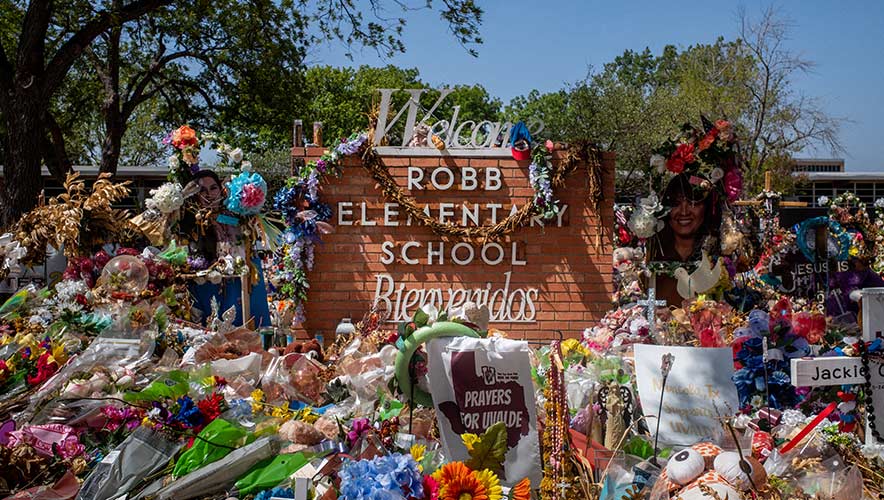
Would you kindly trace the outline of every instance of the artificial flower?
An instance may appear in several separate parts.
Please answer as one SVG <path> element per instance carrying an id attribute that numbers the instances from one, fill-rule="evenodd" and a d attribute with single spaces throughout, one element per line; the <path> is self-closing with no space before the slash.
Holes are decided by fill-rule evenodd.
<path id="1" fill-rule="evenodd" d="M 226 183 L 229 193 L 226 203 L 227 209 L 239 215 L 255 215 L 259 213 L 263 206 L 266 199 L 267 185 L 264 179 L 257 173 L 243 172 Z"/>
<path id="2" fill-rule="evenodd" d="M 509 500 L 530 500 L 530 479 L 524 478 L 515 485 L 510 491 L 509 496 Z"/>
<path id="3" fill-rule="evenodd" d="M 191 428 L 199 426 L 204 423 L 204 418 L 199 409 L 194 403 L 192 399 L 188 396 L 184 396 L 178 399 L 179 410 L 173 420 L 185 427 Z"/>
<path id="4" fill-rule="evenodd" d="M 686 164 L 694 163 L 695 159 L 694 154 L 695 145 L 688 143 L 682 143 L 677 146 L 675 150 L 666 163 L 666 167 L 671 173 L 679 174 L 683 172 Z"/>
<path id="5" fill-rule="evenodd" d="M 416 462 L 421 462 L 425 455 L 426 449 L 426 445 L 420 444 L 415 444 L 411 446 L 411 447 L 409 452 Z"/>
<path id="6" fill-rule="evenodd" d="M 713 127 L 713 128 L 709 130 L 703 138 L 699 141 L 698 146 L 699 151 L 703 151 L 709 148 L 715 141 L 720 132 L 718 128 Z"/>
<path id="7" fill-rule="evenodd" d="M 484 469 L 475 473 L 478 479 L 484 487 L 489 500 L 501 500 L 502 496 L 502 489 L 498 476 L 488 469 Z"/>
<path id="8" fill-rule="evenodd" d="M 194 146 L 198 143 L 195 130 L 186 125 L 184 125 L 173 131 L 171 141 L 173 146 L 179 149 L 183 149 L 189 146 Z"/>
<path id="9" fill-rule="evenodd" d="M 232 161 L 236 163 L 238 163 L 242 162 L 243 158 L 243 152 L 241 148 L 236 148 L 231 151 L 230 151 L 229 155 Z"/>
<path id="10" fill-rule="evenodd" d="M 461 436 L 463 442 L 468 452 L 472 452 L 475 445 L 479 440 L 479 438 L 476 434 L 468 433 L 463 433 Z"/>
<path id="11" fill-rule="evenodd" d="M 734 168 L 727 171 L 724 176 L 724 189 L 728 199 L 731 202 L 737 201 L 741 196 L 743 188 L 743 180 L 741 170 Z"/>
<path id="12" fill-rule="evenodd" d="M 729 121 L 725 120 L 719 120 L 715 122 L 715 128 L 718 132 L 719 137 L 723 140 L 728 143 L 733 142 L 735 135 L 733 125 Z"/>
<path id="13" fill-rule="evenodd" d="M 180 208 L 184 205 L 183 189 L 181 185 L 177 183 L 167 182 L 162 185 L 158 188 L 150 190 L 151 198 L 144 203 L 150 209 L 154 209 L 164 214 L 169 214 Z"/>
<path id="14" fill-rule="evenodd" d="M 487 492 L 483 484 L 479 479 L 474 472 L 461 462 L 451 462 L 444 465 L 433 474 L 433 478 L 440 483 L 440 500 L 489 500 Z"/>
<path id="15" fill-rule="evenodd" d="M 423 487 L 425 494 L 426 500 L 439 500 L 440 488 L 439 484 L 432 476 L 428 475 L 423 477 Z"/>
<path id="16" fill-rule="evenodd" d="M 650 157 L 649 166 L 654 169 L 659 173 L 663 173 L 666 168 L 666 158 L 659 154 L 655 154 Z"/>

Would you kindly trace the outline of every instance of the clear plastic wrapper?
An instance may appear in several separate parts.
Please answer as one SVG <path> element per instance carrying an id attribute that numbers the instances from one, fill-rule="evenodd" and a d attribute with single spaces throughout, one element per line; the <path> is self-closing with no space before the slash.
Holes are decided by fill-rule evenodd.
<path id="1" fill-rule="evenodd" d="M 97 465 L 85 480 L 77 496 L 77 500 L 94 500 L 105 499 L 109 500 L 124 497 L 131 489 L 166 465 L 177 452 L 181 444 L 167 440 L 160 434 L 148 428 L 139 427 Z"/>

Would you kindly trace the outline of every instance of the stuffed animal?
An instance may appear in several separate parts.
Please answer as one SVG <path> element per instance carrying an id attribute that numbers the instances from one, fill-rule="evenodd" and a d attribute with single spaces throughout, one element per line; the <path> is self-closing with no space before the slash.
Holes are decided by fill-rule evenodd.
<path id="1" fill-rule="evenodd" d="M 713 443 L 703 442 L 677 452 L 669 460 L 659 479 L 670 493 L 671 498 L 678 498 L 684 500 L 698 500 L 715 498 L 710 492 L 723 499 L 727 498 L 736 499 L 741 498 L 739 491 L 762 490 L 766 484 L 767 478 L 763 465 L 750 455 L 741 460 L 737 452 L 725 452 Z M 747 464 L 749 473 L 743 470 Z"/>
<path id="2" fill-rule="evenodd" d="M 625 247 L 615 248 L 613 255 L 613 266 L 615 270 L 622 273 L 628 270 L 630 267 L 644 259 L 644 254 L 641 248 Z"/>

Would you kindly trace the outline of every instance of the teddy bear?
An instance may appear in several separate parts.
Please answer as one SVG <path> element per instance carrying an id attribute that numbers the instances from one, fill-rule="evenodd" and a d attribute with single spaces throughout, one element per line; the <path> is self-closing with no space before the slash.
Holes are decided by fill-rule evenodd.
<path id="1" fill-rule="evenodd" d="M 615 270 L 621 273 L 625 273 L 632 267 L 644 260 L 644 254 L 641 248 L 625 247 L 619 247 L 614 250 L 613 255 L 613 266 Z"/>

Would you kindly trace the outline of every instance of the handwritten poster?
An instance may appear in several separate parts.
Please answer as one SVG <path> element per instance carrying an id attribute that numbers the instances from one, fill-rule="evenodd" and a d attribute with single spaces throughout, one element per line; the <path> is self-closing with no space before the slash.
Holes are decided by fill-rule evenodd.
<path id="1" fill-rule="evenodd" d="M 667 380 L 663 401 L 662 419 L 659 427 L 659 442 L 673 445 L 691 445 L 702 440 L 709 440 L 720 443 L 725 435 L 719 416 L 729 416 L 739 409 L 738 393 L 732 379 L 733 371 L 733 354 L 731 348 L 701 348 L 674 346 L 662 346 L 638 344 L 635 348 L 635 365 L 639 398 L 651 432 L 655 432 L 657 424 L 656 417 L 660 403 L 662 383 L 661 364 L 662 356 L 667 353 L 674 355 L 673 365 Z"/>
<path id="2" fill-rule="evenodd" d="M 507 449 L 502 484 L 511 485 L 528 476 L 534 484 L 539 484 L 541 477 L 540 456 L 533 383 L 531 377 L 528 343 L 500 338 L 479 339 L 462 337 L 450 339 L 435 339 L 427 344 L 430 390 L 433 397 L 441 439 L 447 457 L 453 461 L 464 461 L 470 458 L 460 436 L 465 433 L 480 434 L 497 422 L 503 422 L 507 430 Z"/>

